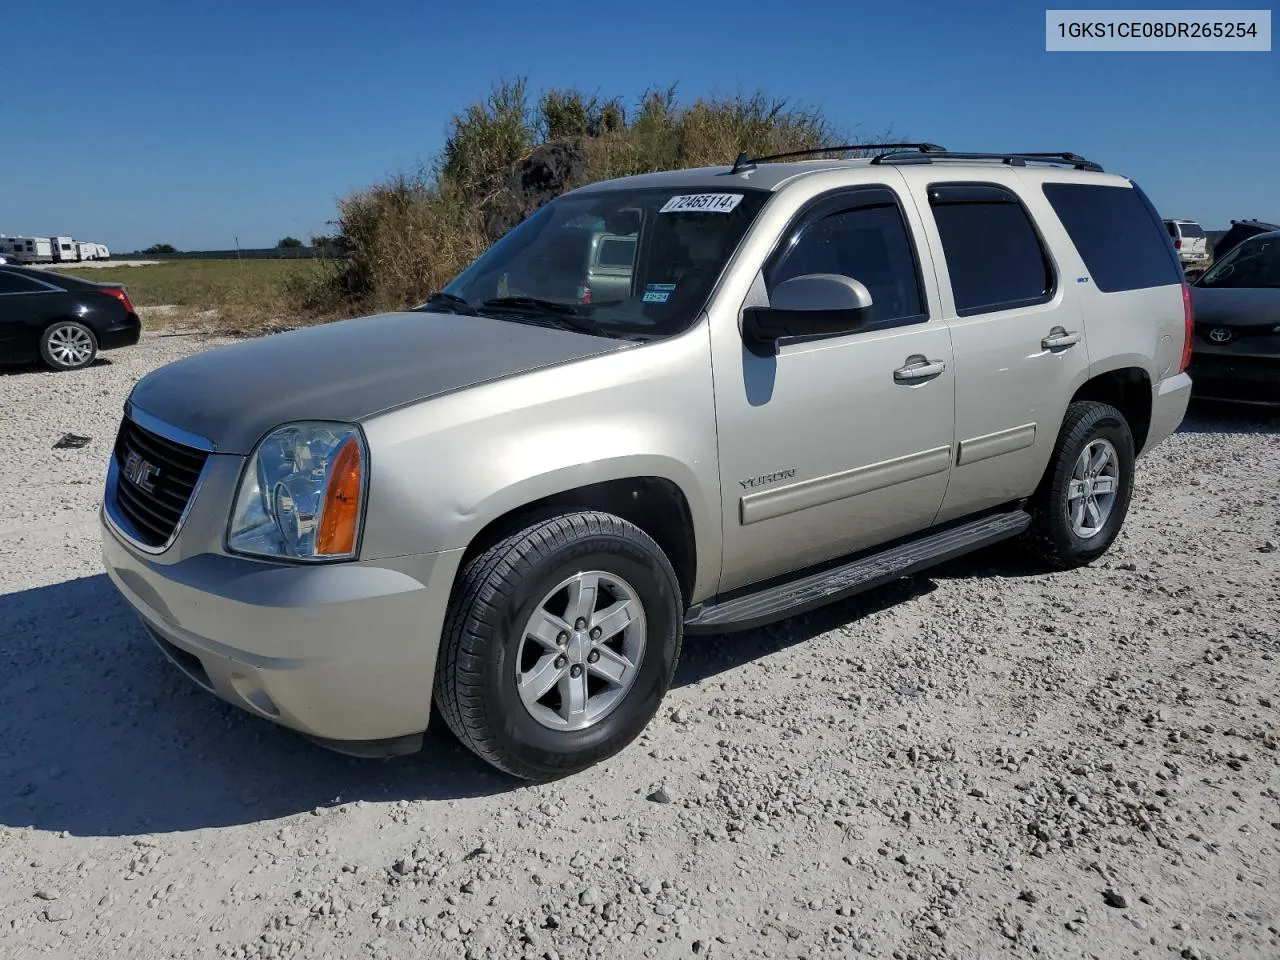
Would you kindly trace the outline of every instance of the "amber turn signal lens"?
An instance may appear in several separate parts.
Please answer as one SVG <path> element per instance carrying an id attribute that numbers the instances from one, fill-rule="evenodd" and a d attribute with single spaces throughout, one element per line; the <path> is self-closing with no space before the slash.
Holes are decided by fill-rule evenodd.
<path id="1" fill-rule="evenodd" d="M 338 450 L 333 460 L 325 492 L 315 550 L 317 555 L 342 556 L 354 553 L 359 520 L 363 467 L 362 449 L 356 437 L 350 437 Z"/>

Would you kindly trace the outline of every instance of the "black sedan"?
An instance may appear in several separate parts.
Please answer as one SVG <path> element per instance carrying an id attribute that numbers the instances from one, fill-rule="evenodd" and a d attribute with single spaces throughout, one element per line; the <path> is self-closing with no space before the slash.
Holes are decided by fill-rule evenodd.
<path id="1" fill-rule="evenodd" d="M 0 363 L 30 363 L 38 358 L 55 371 L 79 369 L 92 363 L 98 351 L 133 345 L 138 342 L 141 330 L 140 320 L 126 290 L 120 285 L 95 283 L 45 270 L 5 265 L 0 267 Z"/>
<path id="2" fill-rule="evenodd" d="M 1270 232 L 1249 238 L 1231 250 L 1191 286 L 1196 333 L 1189 373 L 1193 381 L 1193 395 L 1208 399 L 1274 404 L 1280 404 L 1280 232 Z"/>

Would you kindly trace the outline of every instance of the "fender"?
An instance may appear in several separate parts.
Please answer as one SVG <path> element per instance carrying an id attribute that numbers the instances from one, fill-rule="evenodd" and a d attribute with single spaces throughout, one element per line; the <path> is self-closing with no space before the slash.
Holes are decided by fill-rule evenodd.
<path id="1" fill-rule="evenodd" d="M 529 503 L 604 481 L 650 476 L 667 480 L 681 490 L 689 504 L 697 553 L 696 592 L 712 588 L 718 578 L 721 555 L 720 489 L 708 330 L 704 322 L 679 336 L 512 377 L 375 416 L 363 423 L 370 450 L 369 498 L 361 556 L 367 560 L 463 548 L 489 523 Z"/>

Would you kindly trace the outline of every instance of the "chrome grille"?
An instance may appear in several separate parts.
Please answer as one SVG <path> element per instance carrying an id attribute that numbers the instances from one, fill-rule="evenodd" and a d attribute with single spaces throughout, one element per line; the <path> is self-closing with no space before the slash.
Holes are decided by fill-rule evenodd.
<path id="1" fill-rule="evenodd" d="M 205 451 L 180 444 L 144 429 L 126 416 L 121 425 L 114 451 L 117 476 L 115 487 L 115 506 L 134 528 L 132 532 L 142 543 L 152 547 L 162 547 L 170 541 L 188 506 L 208 456 Z"/>

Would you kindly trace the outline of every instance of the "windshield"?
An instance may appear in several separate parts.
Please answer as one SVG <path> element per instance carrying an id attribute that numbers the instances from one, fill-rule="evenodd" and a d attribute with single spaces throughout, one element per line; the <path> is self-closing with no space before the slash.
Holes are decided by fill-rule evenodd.
<path id="1" fill-rule="evenodd" d="M 769 196 L 769 191 L 741 188 L 720 191 L 668 188 L 639 190 L 615 190 L 566 195 L 540 209 L 495 244 L 422 309 L 450 308 L 562 326 L 606 336 L 651 338 L 682 332 L 694 322 L 722 271 Z"/>
<path id="2" fill-rule="evenodd" d="M 1280 237 L 1270 236 L 1247 240 L 1227 253 L 1222 260 L 1212 266 L 1199 280 L 1198 286 L 1216 288 L 1280 288 Z"/>

